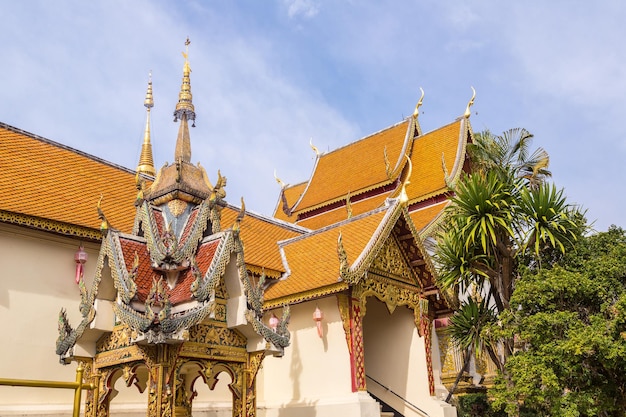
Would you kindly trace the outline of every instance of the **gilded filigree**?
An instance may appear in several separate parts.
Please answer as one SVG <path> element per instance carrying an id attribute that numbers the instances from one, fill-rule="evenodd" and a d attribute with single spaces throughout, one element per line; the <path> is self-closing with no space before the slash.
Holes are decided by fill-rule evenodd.
<path id="1" fill-rule="evenodd" d="M 405 257 L 400 248 L 393 238 L 390 237 L 385 241 L 378 254 L 374 259 L 370 268 L 386 275 L 405 282 L 413 284 L 417 282 L 414 273 L 407 263 Z"/>
<path id="2" fill-rule="evenodd" d="M 247 342 L 244 336 L 236 330 L 232 330 L 225 327 L 210 325 L 212 324 L 200 324 L 189 328 L 189 341 L 211 345 L 229 346 L 238 347 L 245 347 Z"/>

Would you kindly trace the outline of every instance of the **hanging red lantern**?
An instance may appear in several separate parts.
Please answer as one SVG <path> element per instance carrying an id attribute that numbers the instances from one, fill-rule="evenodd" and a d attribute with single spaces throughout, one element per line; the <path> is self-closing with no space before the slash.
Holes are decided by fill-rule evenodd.
<path id="1" fill-rule="evenodd" d="M 316 305 L 316 308 L 313 314 L 313 319 L 316 323 L 316 324 L 318 335 L 321 339 L 323 337 L 323 333 L 322 322 L 324 315 L 323 317 L 323 312 Z"/>
<path id="2" fill-rule="evenodd" d="M 75 253 L 76 270 L 75 281 L 77 285 L 83 277 L 84 273 L 84 265 L 87 261 L 88 255 L 85 251 L 82 243 L 79 248 Z"/>

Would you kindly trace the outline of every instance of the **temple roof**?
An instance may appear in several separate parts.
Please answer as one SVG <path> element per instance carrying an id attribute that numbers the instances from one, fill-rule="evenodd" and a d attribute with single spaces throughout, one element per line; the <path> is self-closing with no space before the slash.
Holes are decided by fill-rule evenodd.
<path id="1" fill-rule="evenodd" d="M 285 187 L 275 210 L 275 217 L 312 229 L 318 229 L 346 219 L 349 212 L 355 216 L 383 205 L 387 198 L 399 197 L 404 181 L 410 211 L 439 202 L 449 194 L 448 182 L 455 182 L 464 168 L 466 144 L 471 140 L 471 129 L 468 118 L 462 117 L 451 123 L 422 135 L 417 135 L 411 118 L 337 150 L 320 156 L 316 162 L 311 181 Z M 283 212 L 283 198 L 293 211 L 290 216 Z M 386 149 L 387 161 L 383 158 Z"/>
<path id="2" fill-rule="evenodd" d="M 63 227 L 64 234 L 72 234 L 98 239 L 100 235 L 100 222 L 96 208 L 101 195 L 103 198 L 101 206 L 112 226 L 121 230 L 131 231 L 135 215 L 134 204 L 137 191 L 135 187 L 135 172 L 82 152 L 0 122 L 0 206 L 0 212 L 8 212 L 26 217 L 44 219 L 49 222 L 32 222 L 28 225 L 59 232 L 61 230 L 49 221 L 77 227 Z M 24 224 L 25 219 L 19 219 L 5 214 L 1 220 Z"/>
<path id="3" fill-rule="evenodd" d="M 461 119 L 423 135 L 414 140 L 411 159 L 413 169 L 410 181 L 406 188 L 410 202 L 421 201 L 433 196 L 446 192 L 445 172 L 441 162 L 444 161 L 448 175 L 452 175 L 455 164 L 458 158 L 464 158 L 464 145 L 467 140 L 467 132 L 464 128 L 465 119 Z"/>
<path id="4" fill-rule="evenodd" d="M 347 288 L 349 284 L 339 282 L 339 272 L 340 264 L 337 252 L 337 241 L 340 233 L 342 234 L 348 259 L 353 262 L 363 251 L 375 234 L 384 217 L 388 212 L 386 207 L 345 221 L 301 237 L 281 242 L 280 246 L 288 263 L 289 270 L 287 278 L 276 283 L 266 291 L 265 296 L 266 301 L 319 289 L 325 287 L 331 287 L 335 290 Z"/>
<path id="5" fill-rule="evenodd" d="M 300 212 L 305 211 L 328 204 L 335 200 L 344 198 L 349 191 L 355 195 L 384 184 L 391 182 L 386 169 L 385 158 L 386 153 L 391 169 L 395 168 L 401 157 L 407 141 L 407 129 L 410 118 L 400 123 L 360 140 L 328 153 L 322 154 L 317 158 L 314 171 L 301 198 L 296 204 L 294 209 Z"/>
<path id="6" fill-rule="evenodd" d="M 245 245 L 245 261 L 248 266 L 256 266 L 258 269 L 253 272 L 260 272 L 261 268 L 265 268 L 265 272 L 269 277 L 278 278 L 285 270 L 279 251 L 278 242 L 304 234 L 305 229 L 252 213 L 247 213 L 241 223 L 240 236 Z M 234 222 L 240 209 L 229 205 L 222 210 L 222 223 L 223 227 L 230 227 Z"/>

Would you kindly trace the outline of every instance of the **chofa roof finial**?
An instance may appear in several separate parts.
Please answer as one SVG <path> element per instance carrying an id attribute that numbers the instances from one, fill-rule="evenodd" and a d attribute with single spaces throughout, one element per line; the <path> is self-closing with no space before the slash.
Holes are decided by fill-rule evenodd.
<path id="1" fill-rule="evenodd" d="M 473 86 L 471 88 L 473 92 L 473 94 L 470 100 L 467 105 L 464 115 L 465 118 L 469 118 L 471 114 L 471 110 L 470 109 L 474 102 L 476 96 L 476 92 Z"/>

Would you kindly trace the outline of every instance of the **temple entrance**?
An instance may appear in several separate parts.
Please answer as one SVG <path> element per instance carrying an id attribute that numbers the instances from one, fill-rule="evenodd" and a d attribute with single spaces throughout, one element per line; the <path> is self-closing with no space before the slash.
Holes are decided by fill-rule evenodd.
<path id="1" fill-rule="evenodd" d="M 422 365 L 426 359 L 425 354 L 424 337 L 419 336 L 415 323 L 414 311 L 406 306 L 397 306 L 391 314 L 386 303 L 381 302 L 375 297 L 367 297 L 366 302 L 366 313 L 363 318 L 363 333 L 365 372 L 368 391 L 381 402 L 389 406 L 396 411 L 396 416 L 422 416 L 426 415 L 419 410 L 419 404 L 415 404 L 416 398 L 429 395 L 428 374 L 426 368 Z"/>

